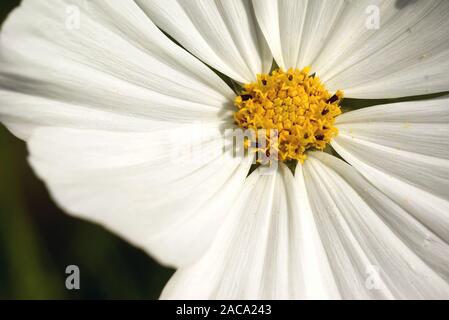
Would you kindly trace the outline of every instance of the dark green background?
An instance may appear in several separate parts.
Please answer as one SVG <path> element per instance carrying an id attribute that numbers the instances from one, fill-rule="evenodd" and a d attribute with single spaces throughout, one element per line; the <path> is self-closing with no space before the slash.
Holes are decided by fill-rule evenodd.
<path id="1" fill-rule="evenodd" d="M 162 267 L 144 253 L 100 227 L 68 216 L 55 206 L 43 184 L 34 174 L 27 163 L 27 152 L 25 144 L 10 134 L 4 127 L 0 124 L 0 299 L 128 299 L 156 299 L 173 271 Z M 72 264 L 79 266 L 81 274 L 81 290 L 68 291 L 65 287 L 65 267 Z M 0 23 L 7 15 L 20 1 L 16 0 L 0 0 Z"/>

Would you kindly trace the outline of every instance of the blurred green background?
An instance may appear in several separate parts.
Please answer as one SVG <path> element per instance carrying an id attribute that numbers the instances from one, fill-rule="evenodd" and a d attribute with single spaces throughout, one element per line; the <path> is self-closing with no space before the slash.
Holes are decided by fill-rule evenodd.
<path id="1" fill-rule="evenodd" d="M 0 124 L 0 299 L 157 299 L 173 271 L 162 267 L 144 253 L 99 226 L 72 218 L 65 214 L 52 202 L 46 189 L 41 181 L 37 179 L 27 163 L 27 152 L 25 144 L 10 134 L 4 127 Z M 76 265 L 80 268 L 81 286 L 80 290 L 66 290 L 65 285 L 65 267 L 72 264 Z M 0 0 L 0 22 L 2 22 L 10 11 L 19 4 L 20 0 Z"/>

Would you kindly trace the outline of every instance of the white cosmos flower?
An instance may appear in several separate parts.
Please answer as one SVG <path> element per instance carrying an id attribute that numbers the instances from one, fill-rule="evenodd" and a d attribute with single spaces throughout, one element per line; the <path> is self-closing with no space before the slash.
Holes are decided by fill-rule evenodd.
<path id="1" fill-rule="evenodd" d="M 173 161 L 171 154 L 177 147 L 172 133 L 184 137 L 201 128 L 206 131 L 207 141 L 198 141 L 206 150 L 222 143 L 223 129 L 235 126 L 231 119 L 235 94 L 206 64 L 241 83 L 253 82 L 256 74 L 269 71 L 273 58 L 284 69 L 310 66 L 331 92 L 340 89 L 350 98 L 391 98 L 449 91 L 449 1 L 348 1 L 244 0 L 199 1 L 192 0 L 78 1 L 26 0 L 9 17 L 1 30 L 0 85 L 0 120 L 17 136 L 27 142 L 32 167 L 47 185 L 55 201 L 69 213 L 102 224 L 157 258 L 160 262 L 179 269 L 164 290 L 162 298 L 344 298 L 449 298 L 449 98 L 382 105 L 345 113 L 337 118 L 338 135 L 330 143 L 345 161 L 324 152 L 308 152 L 308 159 L 292 173 L 282 162 L 274 175 L 261 175 L 257 170 L 247 177 L 252 158 L 237 161 L 225 151 L 218 154 L 205 152 L 201 162 Z M 367 19 L 379 9 L 380 29 L 367 29 Z M 161 29 L 185 48 L 176 45 Z"/>

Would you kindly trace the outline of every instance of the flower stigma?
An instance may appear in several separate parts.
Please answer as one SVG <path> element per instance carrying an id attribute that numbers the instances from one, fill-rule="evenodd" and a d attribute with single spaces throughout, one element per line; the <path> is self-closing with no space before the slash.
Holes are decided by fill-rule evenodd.
<path id="1" fill-rule="evenodd" d="M 274 70 L 271 74 L 259 74 L 256 81 L 244 85 L 241 94 L 235 98 L 234 104 L 238 109 L 234 114 L 234 119 L 237 125 L 243 129 L 249 129 L 255 132 L 252 138 L 248 138 L 245 142 L 246 150 L 251 146 L 254 150 L 267 153 L 271 150 L 276 150 L 278 160 L 285 161 L 296 160 L 303 163 L 306 158 L 306 151 L 310 149 L 323 150 L 333 137 L 338 134 L 338 130 L 334 125 L 336 116 L 341 115 L 341 109 L 339 105 L 343 97 L 343 91 L 338 91 L 333 95 L 328 92 L 319 78 L 310 74 L 310 67 L 300 69 L 290 69 L 286 72 L 281 69 Z M 263 145 L 260 144 L 261 134 L 265 135 Z M 276 139 L 269 133 L 276 129 Z"/>

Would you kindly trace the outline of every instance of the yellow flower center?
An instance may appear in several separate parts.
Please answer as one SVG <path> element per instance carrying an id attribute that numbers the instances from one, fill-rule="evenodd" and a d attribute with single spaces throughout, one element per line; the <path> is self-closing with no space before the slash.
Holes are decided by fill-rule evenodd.
<path id="1" fill-rule="evenodd" d="M 343 92 L 338 91 L 333 95 L 328 92 L 318 77 L 309 75 L 311 67 L 307 67 L 301 70 L 297 69 L 290 69 L 286 72 L 280 69 L 274 71 L 270 74 L 257 74 L 257 81 L 244 85 L 243 91 L 235 100 L 235 104 L 238 109 L 234 114 L 234 118 L 239 127 L 246 129 L 252 129 L 255 133 L 253 141 L 249 141 L 244 145 L 248 148 L 250 144 L 255 150 L 261 151 L 276 150 L 279 160 L 285 161 L 292 160 L 303 162 L 306 158 L 306 150 L 315 149 L 323 150 L 333 137 L 338 133 L 338 129 L 334 126 L 335 119 L 341 112 L 339 104 L 343 96 Z M 258 144 L 260 129 L 265 129 L 264 146 Z M 270 132 L 276 129 L 277 140 L 270 139 Z"/>

